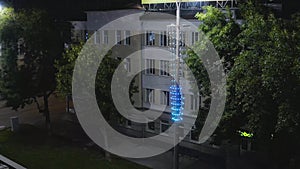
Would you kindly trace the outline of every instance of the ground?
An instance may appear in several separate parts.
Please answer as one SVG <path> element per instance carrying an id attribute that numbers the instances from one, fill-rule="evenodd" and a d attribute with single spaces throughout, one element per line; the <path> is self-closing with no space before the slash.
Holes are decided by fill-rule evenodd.
<path id="1" fill-rule="evenodd" d="M 17 133 L 13 133 L 8 129 L 0 132 L 0 150 L 1 154 L 30 169 L 74 169 L 142 169 L 146 169 L 146 167 L 141 166 L 120 158 L 113 156 L 111 163 L 104 159 L 103 151 L 94 146 L 86 146 L 81 144 L 83 143 L 74 142 L 67 137 L 64 137 L 60 135 L 54 135 L 49 136 L 45 130 L 29 125 L 21 125 L 21 131 Z"/>
<path id="2" fill-rule="evenodd" d="M 29 105 L 24 108 L 16 111 L 10 109 L 12 108 L 4 107 L 3 102 L 0 105 L 0 126 L 10 127 L 10 117 L 18 116 L 21 124 L 27 124 L 25 125 L 21 125 L 21 131 L 17 133 L 12 133 L 9 129 L 0 132 L 0 154 L 5 156 L 14 161 L 30 169 L 111 169 L 146 169 L 146 167 L 141 166 L 123 159 L 113 156 L 111 163 L 104 159 L 104 153 L 101 149 L 94 145 L 92 141 L 87 136 L 80 126 L 76 121 L 76 116 L 65 112 L 65 99 L 54 96 L 50 97 L 49 102 L 50 112 L 53 130 L 53 134 L 50 137 L 45 130 L 44 116 L 37 111 L 35 104 Z"/>

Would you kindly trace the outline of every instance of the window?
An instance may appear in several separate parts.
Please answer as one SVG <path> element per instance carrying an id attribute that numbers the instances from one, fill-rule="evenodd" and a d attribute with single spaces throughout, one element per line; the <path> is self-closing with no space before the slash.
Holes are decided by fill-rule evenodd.
<path id="1" fill-rule="evenodd" d="M 192 32 L 192 45 L 194 45 L 199 39 L 199 33 L 197 32 Z"/>
<path id="2" fill-rule="evenodd" d="M 130 128 L 132 127 L 132 121 L 131 120 L 127 120 L 127 122 L 126 126 Z"/>
<path id="3" fill-rule="evenodd" d="M 89 31 L 85 31 L 85 41 L 87 41 L 88 40 L 90 36 L 88 32 Z"/>
<path id="4" fill-rule="evenodd" d="M 125 63 L 124 68 L 128 71 L 126 72 L 131 72 L 131 59 L 130 58 L 126 58 L 125 61 L 124 65 Z"/>
<path id="5" fill-rule="evenodd" d="M 154 89 L 145 89 L 145 99 L 144 97 L 145 103 L 155 103 L 155 93 Z"/>
<path id="6" fill-rule="evenodd" d="M 125 45 L 130 45 L 131 43 L 131 38 L 130 35 L 131 37 L 130 31 L 125 31 Z"/>
<path id="7" fill-rule="evenodd" d="M 195 141 L 198 142 L 199 140 L 199 133 L 195 125 L 192 127 L 192 129 L 190 133 L 190 139 L 191 141 Z"/>
<path id="8" fill-rule="evenodd" d="M 119 45 L 123 42 L 121 42 L 121 31 L 117 30 L 119 31 L 116 31 L 116 44 L 120 44 Z"/>
<path id="9" fill-rule="evenodd" d="M 186 32 L 182 32 L 181 35 L 181 39 L 180 46 L 183 46 L 183 48 L 186 44 Z"/>
<path id="10" fill-rule="evenodd" d="M 169 100 L 171 99 L 169 99 L 170 95 L 168 91 L 161 91 L 160 96 L 160 103 L 161 105 L 165 105 L 169 106 L 170 104 Z"/>
<path id="11" fill-rule="evenodd" d="M 146 74 L 150 74 L 154 75 L 155 73 L 155 60 L 153 59 L 146 59 Z"/>
<path id="12" fill-rule="evenodd" d="M 182 94 L 183 102 L 182 108 L 183 107 L 185 110 L 187 108 L 185 98 L 185 94 Z"/>
<path id="13" fill-rule="evenodd" d="M 163 76 L 169 76 L 170 69 L 169 62 L 170 61 L 162 61 L 164 60 L 160 61 L 160 75 Z"/>
<path id="14" fill-rule="evenodd" d="M 167 38 L 166 33 L 167 35 L 166 31 L 162 32 L 161 31 L 160 38 L 160 46 L 167 46 Z"/>
<path id="15" fill-rule="evenodd" d="M 95 36 L 95 44 L 100 44 L 101 41 L 100 36 L 100 32 L 98 31 L 96 31 L 95 34 L 94 38 Z"/>
<path id="16" fill-rule="evenodd" d="M 161 124 L 160 129 L 161 133 L 166 133 L 166 132 L 169 128 L 170 126 L 169 121 L 165 120 L 161 120 L 160 126 Z"/>
<path id="17" fill-rule="evenodd" d="M 155 36 L 154 32 L 150 31 L 149 31 L 147 32 L 146 33 L 146 45 L 149 46 L 154 46 L 155 44 Z"/>
<path id="18" fill-rule="evenodd" d="M 17 45 L 18 49 L 17 47 L 18 51 L 18 59 L 24 59 L 25 51 L 24 47 L 26 47 L 24 45 L 25 43 L 23 38 L 20 38 L 18 41 Z"/>
<path id="19" fill-rule="evenodd" d="M 190 106 L 191 104 L 190 109 L 193 110 L 198 110 L 199 106 L 198 108 L 199 104 L 198 96 L 191 95 L 190 98 Z"/>
<path id="20" fill-rule="evenodd" d="M 146 127 L 147 131 L 154 132 L 155 130 L 155 123 L 152 119 L 150 123 L 149 121 L 147 124 L 147 129 Z"/>
<path id="21" fill-rule="evenodd" d="M 103 44 L 108 44 L 109 40 L 109 36 L 108 38 L 109 34 L 108 36 L 108 32 L 109 31 L 105 30 L 103 32 Z"/>

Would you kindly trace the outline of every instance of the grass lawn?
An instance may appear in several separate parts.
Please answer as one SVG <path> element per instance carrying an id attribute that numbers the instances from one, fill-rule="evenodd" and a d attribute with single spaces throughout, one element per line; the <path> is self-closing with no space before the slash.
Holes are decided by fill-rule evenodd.
<path id="1" fill-rule="evenodd" d="M 29 169 L 148 169 L 120 158 L 113 156 L 111 162 L 106 161 L 103 157 L 103 153 L 101 151 L 92 149 L 90 148 L 88 149 L 81 146 L 75 145 L 69 141 L 61 137 L 57 136 L 48 136 L 47 133 L 40 129 L 30 126 L 22 126 L 22 130 L 18 133 L 13 133 L 8 130 L 0 132 L 0 154 L 5 156 L 12 160 Z"/>

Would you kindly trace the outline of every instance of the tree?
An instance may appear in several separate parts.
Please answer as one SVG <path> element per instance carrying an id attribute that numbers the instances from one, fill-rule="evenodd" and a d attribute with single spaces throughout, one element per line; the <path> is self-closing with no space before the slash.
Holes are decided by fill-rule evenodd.
<path id="1" fill-rule="evenodd" d="M 253 4 L 250 3 L 244 11 L 243 16 L 245 20 L 241 34 L 239 36 L 239 40 L 243 48 L 241 53 L 236 57 L 234 66 L 228 77 L 228 85 L 229 93 L 227 107 L 224 117 L 222 127 L 227 135 L 241 128 L 246 128 L 252 133 L 254 133 L 254 140 L 257 144 L 259 150 L 269 152 L 275 157 L 281 168 L 287 165 L 289 159 L 296 155 L 295 147 L 299 147 L 299 124 L 300 120 L 299 107 L 299 85 L 300 80 L 299 71 L 299 43 L 298 26 L 299 22 L 295 21 L 285 21 L 281 19 L 275 18 L 273 14 L 268 12 L 263 12 Z"/>
<path id="2" fill-rule="evenodd" d="M 208 49 L 207 43 L 212 42 L 215 48 L 218 53 L 223 64 L 225 68 L 226 73 L 230 72 L 234 64 L 234 60 L 236 56 L 240 53 L 241 49 L 237 37 L 241 31 L 240 27 L 232 17 L 231 13 L 228 8 L 226 14 L 219 9 L 209 6 L 204 7 L 205 13 L 200 13 L 196 14 L 196 18 L 202 23 L 199 28 L 200 34 L 200 40 L 192 48 L 187 51 L 187 56 L 188 56 L 185 60 L 186 63 L 195 77 L 196 80 L 199 87 L 201 97 L 205 99 L 204 101 L 204 107 L 200 107 L 198 114 L 198 118 L 196 121 L 196 127 L 200 132 L 209 110 L 211 98 L 210 81 L 206 70 L 203 64 L 206 61 L 202 59 L 208 54 L 207 47 Z M 202 54 L 200 56 L 196 56 L 195 51 Z M 215 66 L 211 65 L 212 69 Z"/>
<path id="3" fill-rule="evenodd" d="M 112 78 L 117 67 L 121 64 L 121 59 L 112 57 L 112 51 L 109 51 L 104 57 L 100 65 L 97 72 L 95 84 L 95 91 L 97 102 L 102 114 L 108 123 L 112 125 L 116 122 L 122 118 L 122 117 L 118 112 L 113 103 L 111 92 L 111 84 Z M 58 70 L 56 76 L 57 84 L 57 90 L 63 97 L 70 95 L 72 92 L 72 78 L 76 60 L 79 59 L 83 59 L 87 65 L 99 64 L 88 58 L 94 58 L 99 56 L 99 52 L 94 51 L 100 49 L 91 44 L 87 44 L 84 48 L 82 43 L 80 44 L 74 44 L 67 48 L 63 55 L 61 59 L 57 60 L 55 66 Z M 138 90 L 134 85 L 134 81 L 131 84 L 129 93 L 130 97 Z M 82 71 L 79 67 L 79 72 L 83 76 L 90 76 L 83 68 Z M 107 159 L 110 160 L 110 156 L 108 152 L 105 153 Z M 102 133 L 106 142 L 107 142 L 106 133 Z M 126 87 L 120 85 L 119 88 L 124 89 L 125 93 Z M 91 87 L 92 84 L 86 84 L 85 87 Z M 82 57 L 83 58 L 78 58 L 80 52 Z M 126 76 L 125 69 L 121 72 L 125 72 L 124 76 Z"/>
<path id="4" fill-rule="evenodd" d="M 281 167 L 286 166 L 289 160 L 297 155 L 299 147 L 299 140 L 300 136 L 299 125 L 300 120 L 299 93 L 300 79 L 299 72 L 300 68 L 299 55 L 299 26 L 300 16 L 296 14 L 292 20 L 285 20 L 275 17 L 269 10 L 265 10 L 262 6 L 251 2 L 241 6 L 244 23 L 240 26 L 231 21 L 229 15 L 223 13 L 219 10 L 212 7 L 206 7 L 206 13 L 196 15 L 203 24 L 199 27 L 212 42 L 223 61 L 226 68 L 227 78 L 227 88 L 228 94 L 226 108 L 220 125 L 216 133 L 220 140 L 229 139 L 234 140 L 239 137 L 237 131 L 241 129 L 245 129 L 254 134 L 253 140 L 257 145 L 257 150 L 268 152 L 273 156 Z M 195 56 L 193 52 L 189 51 L 186 61 L 196 78 L 199 86 L 200 85 L 206 89 L 210 87 L 201 59 Z M 206 45 L 201 42 L 195 46 L 196 50 L 204 50 Z M 202 95 L 209 96 L 209 90 L 200 89 L 203 91 Z"/>
<path id="5" fill-rule="evenodd" d="M 234 58 L 240 53 L 241 49 L 237 36 L 240 34 L 241 30 L 240 26 L 233 18 L 231 11 L 227 8 L 225 13 L 219 9 L 211 6 L 204 7 L 205 13 L 197 13 L 196 18 L 202 23 L 199 28 L 200 31 L 204 33 L 213 44 L 220 57 L 223 61 L 223 64 L 225 68 L 225 72 L 229 72 L 234 64 Z"/>
<path id="6" fill-rule="evenodd" d="M 51 18 L 44 12 L 39 10 L 23 10 L 16 12 L 12 9 L 8 8 L 1 12 L 0 25 L 0 36 L 2 48 L 1 63 L 1 67 L 0 92 L 6 101 L 7 105 L 16 110 L 23 107 L 27 104 L 37 103 L 36 104 L 40 112 L 44 114 L 47 128 L 50 132 L 51 127 L 50 122 L 50 116 L 48 103 L 48 99 L 55 89 L 56 85 L 55 76 L 54 60 L 60 57 L 64 47 L 64 45 L 61 39 L 60 33 L 57 29 L 55 24 Z M 43 106 L 39 104 L 39 97 L 43 97 Z"/>
<path id="7" fill-rule="evenodd" d="M 101 111 L 106 119 L 110 122 L 110 119 L 117 111 L 112 103 L 113 103 L 111 95 L 111 83 L 112 77 L 116 68 L 117 68 L 120 63 L 120 59 L 110 57 L 111 53 L 110 51 L 104 58 L 99 67 L 97 74 L 95 86 L 96 91 L 96 95 L 99 107 L 101 107 Z M 69 96 L 72 92 L 72 82 L 73 72 L 75 65 L 75 63 L 79 55 L 83 48 L 83 43 L 78 44 L 74 44 L 69 47 L 65 51 L 62 58 L 56 61 L 55 66 L 58 70 L 56 74 L 57 90 L 61 96 Z M 91 50 L 86 50 L 85 55 L 97 55 Z M 89 61 L 85 62 L 89 65 Z M 91 65 L 95 63 L 90 63 Z"/>

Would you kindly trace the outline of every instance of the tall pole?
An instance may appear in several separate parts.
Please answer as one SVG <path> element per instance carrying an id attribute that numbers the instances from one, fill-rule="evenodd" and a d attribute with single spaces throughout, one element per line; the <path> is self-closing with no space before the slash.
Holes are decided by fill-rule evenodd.
<path id="1" fill-rule="evenodd" d="M 175 79 L 178 86 L 180 86 L 179 82 L 180 80 L 179 76 L 180 62 L 180 49 L 179 51 L 180 43 L 180 14 L 181 0 L 177 0 L 176 5 L 176 43 L 176 56 L 175 60 L 176 64 L 175 63 L 176 68 L 175 75 L 176 75 Z M 174 124 L 174 143 L 173 162 L 173 169 L 179 169 L 179 144 L 178 146 L 179 140 L 179 134 L 178 132 L 179 126 L 178 122 L 175 121 Z"/>

